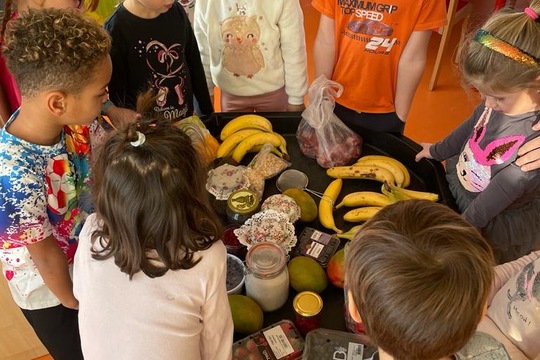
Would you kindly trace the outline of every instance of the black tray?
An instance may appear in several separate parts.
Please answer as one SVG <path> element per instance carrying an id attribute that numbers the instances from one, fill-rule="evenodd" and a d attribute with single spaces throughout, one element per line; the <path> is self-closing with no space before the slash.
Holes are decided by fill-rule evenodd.
<path id="1" fill-rule="evenodd" d="M 357 128 L 350 127 L 362 137 L 363 143 L 361 155 L 376 154 L 388 155 L 400 161 L 408 168 L 411 175 L 410 189 L 438 193 L 440 197 L 439 202 L 444 204 L 455 210 L 456 206 L 448 187 L 443 166 L 438 162 L 425 159 L 417 163 L 414 159 L 417 152 L 421 150 L 420 145 L 400 134 L 367 132 Z M 316 160 L 305 157 L 301 154 L 295 134 L 301 119 L 301 112 L 279 112 L 277 113 L 258 113 L 271 121 L 275 132 L 282 134 L 287 141 L 287 146 L 293 169 L 297 169 L 307 174 L 309 178 L 308 188 L 322 193 L 333 179 L 327 176 L 325 170 L 317 164 Z M 321 327 L 330 329 L 346 331 L 343 309 L 344 299 L 343 290 L 331 285 L 321 295 L 324 302 L 322 313 Z M 294 319 L 294 311 L 292 305 L 292 301 L 297 292 L 290 288 L 289 299 L 285 305 L 277 311 L 264 313 L 264 327 L 284 319 Z M 367 180 L 344 180 L 341 196 L 337 199 L 338 203 L 344 195 L 354 191 L 375 191 L 380 192 L 381 186 L 379 182 Z M 216 113 L 207 122 L 207 126 L 214 136 L 219 137 L 219 132 L 227 122 L 243 113 Z M 343 208 L 333 213 L 337 227 L 345 231 L 357 224 L 344 222 L 342 217 L 349 209 Z M 297 236 L 306 225 L 328 233 L 333 232 L 322 227 L 317 219 L 310 223 L 296 223 Z M 275 178 L 266 180 L 264 198 L 279 192 L 275 185 Z M 247 164 L 253 155 L 242 160 Z M 342 240 L 341 247 L 347 242 Z M 319 199 L 315 198 L 317 204 Z"/>

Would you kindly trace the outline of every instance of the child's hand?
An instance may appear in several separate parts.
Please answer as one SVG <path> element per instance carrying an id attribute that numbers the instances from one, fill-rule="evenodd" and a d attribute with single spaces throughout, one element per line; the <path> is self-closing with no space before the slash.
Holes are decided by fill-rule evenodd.
<path id="1" fill-rule="evenodd" d="M 118 128 L 125 124 L 132 123 L 138 120 L 142 116 L 134 111 L 130 109 L 118 107 L 113 105 L 108 109 L 106 114 L 110 119 L 113 125 Z"/>
<path id="2" fill-rule="evenodd" d="M 424 148 L 416 155 L 415 160 L 417 162 L 424 158 L 431 159 L 432 159 L 432 157 L 429 150 L 432 145 L 432 143 L 420 143 L 420 145 Z"/>
<path id="3" fill-rule="evenodd" d="M 297 105 L 288 104 L 287 109 L 288 112 L 297 112 L 305 110 L 305 104 Z"/>
<path id="4" fill-rule="evenodd" d="M 540 168 L 540 136 L 529 141 L 522 146 L 518 151 L 518 158 L 516 161 L 516 165 L 520 166 L 523 171 L 528 171 L 535 170 Z M 532 130 L 540 130 L 540 123 L 534 125 Z"/>

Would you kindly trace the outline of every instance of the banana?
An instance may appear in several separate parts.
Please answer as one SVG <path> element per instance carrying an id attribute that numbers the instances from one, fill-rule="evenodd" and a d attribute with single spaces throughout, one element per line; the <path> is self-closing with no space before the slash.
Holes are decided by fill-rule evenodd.
<path id="1" fill-rule="evenodd" d="M 402 188 L 405 181 L 405 175 L 403 172 L 401 167 L 397 166 L 395 162 L 392 162 L 385 159 L 369 159 L 361 158 L 352 166 L 361 165 L 368 165 L 377 166 L 386 169 L 391 172 L 394 177 L 396 185 Z"/>
<path id="2" fill-rule="evenodd" d="M 363 222 L 368 220 L 372 218 L 382 207 L 377 207 L 374 206 L 370 207 L 362 207 L 351 210 L 345 214 L 343 218 L 345 221 L 352 222 Z"/>
<path id="3" fill-rule="evenodd" d="M 267 119 L 259 115 L 251 114 L 245 114 L 237 117 L 228 122 L 223 128 L 220 134 L 220 139 L 223 141 L 228 137 L 237 132 L 243 129 L 258 129 L 262 131 L 268 132 L 272 132 L 272 126 L 271 122 Z"/>
<path id="4" fill-rule="evenodd" d="M 368 165 L 356 165 L 352 166 L 343 166 L 333 167 L 326 170 L 327 175 L 333 178 L 355 179 L 375 180 L 384 183 L 385 181 L 391 184 L 394 184 L 395 180 L 391 172 L 381 167 Z"/>
<path id="5" fill-rule="evenodd" d="M 262 131 L 258 129 L 243 129 L 236 132 L 227 137 L 219 146 L 217 153 L 217 157 L 225 157 L 229 155 L 239 143 L 245 139 L 249 136 L 257 133 L 261 133 Z"/>
<path id="6" fill-rule="evenodd" d="M 290 159 L 289 155 L 287 151 L 287 143 L 284 137 L 281 135 L 277 133 L 273 133 L 279 137 L 280 141 L 279 149 L 284 156 L 283 157 L 287 160 L 289 160 Z"/>
<path id="7" fill-rule="evenodd" d="M 375 206 L 382 207 L 390 204 L 393 202 L 385 195 L 380 193 L 368 191 L 360 191 L 351 193 L 345 196 L 342 200 L 336 207 L 336 210 L 343 206 L 351 207 L 368 206 Z"/>
<path id="8" fill-rule="evenodd" d="M 394 158 L 388 156 L 382 155 L 367 155 L 360 158 L 357 163 L 368 160 L 382 160 L 386 162 L 389 162 L 400 168 L 404 176 L 403 188 L 409 187 L 410 183 L 410 174 L 408 170 L 401 162 Z"/>
<path id="9" fill-rule="evenodd" d="M 348 240 L 352 240 L 356 234 L 363 226 L 363 224 L 359 225 L 357 225 L 352 227 L 351 229 L 346 232 L 339 234 L 335 235 L 339 238 L 343 238 Z"/>
<path id="10" fill-rule="evenodd" d="M 338 229 L 335 224 L 333 214 L 333 206 L 339 195 L 340 194 L 343 182 L 342 179 L 338 178 L 330 183 L 326 189 L 319 203 L 319 221 L 325 228 L 333 230 L 338 234 L 342 233 L 342 230 Z"/>
<path id="11" fill-rule="evenodd" d="M 381 191 L 389 197 L 393 202 L 397 201 L 413 199 L 421 199 L 436 202 L 439 200 L 439 195 L 435 193 L 428 192 L 418 191 L 407 189 L 400 188 L 390 184 L 386 183 L 381 186 Z"/>
<path id="12" fill-rule="evenodd" d="M 260 145 L 267 143 L 271 143 L 273 146 L 278 147 L 281 143 L 280 139 L 272 132 L 261 132 L 249 136 L 243 140 L 237 145 L 232 154 L 232 158 L 239 164 L 243 158 L 248 151 L 254 147 Z"/>

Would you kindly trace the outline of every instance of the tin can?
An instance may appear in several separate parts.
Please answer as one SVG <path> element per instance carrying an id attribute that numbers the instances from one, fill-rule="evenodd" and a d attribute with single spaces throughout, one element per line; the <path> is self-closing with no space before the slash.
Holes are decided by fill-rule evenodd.
<path id="1" fill-rule="evenodd" d="M 234 192 L 228 197 L 227 204 L 226 213 L 229 224 L 234 224 L 241 225 L 255 213 L 256 213 L 259 207 L 259 197 L 254 191 L 247 189 L 241 189 Z"/>
<path id="2" fill-rule="evenodd" d="M 305 336 L 309 332 L 320 327 L 320 319 L 321 321 L 320 313 L 323 307 L 323 300 L 317 293 L 310 291 L 303 291 L 296 295 L 293 301 L 293 305 L 295 312 L 295 324 L 300 333 Z"/>

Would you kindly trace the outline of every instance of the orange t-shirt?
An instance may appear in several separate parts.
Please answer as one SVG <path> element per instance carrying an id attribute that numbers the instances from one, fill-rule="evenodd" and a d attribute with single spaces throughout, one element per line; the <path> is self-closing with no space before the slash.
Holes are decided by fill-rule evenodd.
<path id="1" fill-rule="evenodd" d="M 358 0 L 312 0 L 313 7 L 326 16 L 335 20 L 336 61 L 332 79 L 343 85 L 344 89 L 343 95 L 335 101 L 352 110 L 371 113 L 389 113 L 395 111 L 394 104 L 396 89 L 398 65 L 401 54 L 412 32 L 438 28 L 446 23 L 445 0 L 385 0 L 381 2 Z"/>

